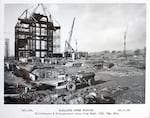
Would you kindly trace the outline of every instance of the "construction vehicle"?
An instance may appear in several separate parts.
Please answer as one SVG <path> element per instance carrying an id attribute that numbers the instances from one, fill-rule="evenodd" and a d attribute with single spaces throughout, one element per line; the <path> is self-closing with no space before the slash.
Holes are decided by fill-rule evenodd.
<path id="1" fill-rule="evenodd" d="M 94 84 L 95 81 L 94 76 L 95 78 L 95 73 L 93 72 L 79 72 L 75 75 L 69 75 L 65 74 L 67 75 L 62 75 L 58 76 L 58 80 L 55 84 L 56 89 L 60 89 L 65 88 L 69 91 L 75 91 L 78 85 L 86 84 L 90 86 Z"/>
<path id="2" fill-rule="evenodd" d="M 95 82 L 95 78 L 94 80 L 95 74 L 94 72 L 78 72 L 77 74 L 73 75 L 66 74 L 60 75 L 59 75 L 54 79 L 49 79 L 48 75 L 45 79 L 44 77 L 43 80 L 39 81 L 41 80 L 37 81 L 32 81 L 32 84 L 33 82 L 35 86 L 41 86 L 42 84 L 50 86 L 52 86 L 50 87 L 58 90 L 62 89 L 66 89 L 71 92 L 71 91 L 75 91 L 78 85 L 82 85 L 85 84 L 90 86 L 94 84 Z"/>

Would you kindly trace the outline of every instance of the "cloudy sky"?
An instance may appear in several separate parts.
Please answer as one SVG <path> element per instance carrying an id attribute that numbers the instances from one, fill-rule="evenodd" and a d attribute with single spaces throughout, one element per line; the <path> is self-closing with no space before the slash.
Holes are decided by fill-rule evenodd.
<path id="1" fill-rule="evenodd" d="M 124 33 L 127 28 L 127 49 L 132 49 L 143 48 L 146 44 L 146 8 L 145 4 L 89 4 L 64 4 L 60 3 L 62 4 L 44 4 L 50 12 L 54 18 L 58 21 L 61 26 L 61 52 L 62 50 L 63 52 L 65 43 L 63 41 L 68 40 L 69 34 L 74 16 L 76 18 L 74 28 L 71 45 L 74 49 L 76 40 L 78 41 L 78 50 L 81 51 L 86 51 L 93 52 L 107 50 L 123 50 L 123 45 Z M 10 40 L 10 55 L 14 54 L 14 27 L 17 21 L 17 18 L 21 15 L 24 10 L 29 8 L 31 10 L 33 5 L 35 4 L 5 4 L 5 8 L 4 11 L 5 17 L 4 19 L 5 23 L 4 28 L 5 34 L 5 38 L 9 38 Z"/>

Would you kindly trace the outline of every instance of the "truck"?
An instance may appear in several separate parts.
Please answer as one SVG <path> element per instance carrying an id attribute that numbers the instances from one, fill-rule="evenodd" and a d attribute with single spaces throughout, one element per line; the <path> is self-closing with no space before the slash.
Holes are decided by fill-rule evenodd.
<path id="1" fill-rule="evenodd" d="M 41 86 L 39 85 L 46 84 L 52 86 L 52 88 L 59 89 L 57 90 L 62 89 L 67 89 L 67 91 L 75 91 L 78 85 L 86 84 L 86 85 L 90 86 L 94 84 L 95 82 L 95 78 L 94 80 L 95 74 L 94 72 L 85 72 L 81 71 L 83 72 L 77 72 L 77 73 L 73 75 L 74 74 L 66 74 L 58 75 L 57 78 L 52 79 L 48 79 L 48 78 L 37 81 L 32 82 L 33 84 L 34 82 L 36 86 Z"/>
<path id="2" fill-rule="evenodd" d="M 58 80 L 55 85 L 56 89 L 60 89 L 65 88 L 69 91 L 75 91 L 77 86 L 79 85 L 86 84 L 90 86 L 94 84 L 95 82 L 95 78 L 94 80 L 95 74 L 94 72 L 85 72 L 81 71 L 83 72 L 78 72 L 78 73 L 74 75 L 70 75 L 66 74 L 64 75 L 60 75 L 58 76 Z"/>

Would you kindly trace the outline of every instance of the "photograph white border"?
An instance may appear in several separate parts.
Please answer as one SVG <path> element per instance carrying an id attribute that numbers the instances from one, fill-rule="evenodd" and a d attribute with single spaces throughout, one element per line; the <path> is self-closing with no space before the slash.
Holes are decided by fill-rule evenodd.
<path id="1" fill-rule="evenodd" d="M 18 118 L 68 118 L 78 118 L 76 117 L 85 118 L 92 118 L 90 117 L 99 118 L 104 118 L 108 117 L 113 118 L 119 117 L 117 118 L 150 118 L 150 81 L 149 77 L 150 67 L 150 39 L 149 40 L 150 36 L 149 34 L 150 30 L 150 4 L 149 0 L 20 0 L 1 0 L 0 3 L 0 13 L 1 11 L 0 26 L 1 30 L 0 31 L 0 42 L 1 46 L 0 55 L 1 56 L 0 61 L 0 68 L 1 66 L 0 73 L 0 117 L 3 118 L 13 118 L 11 117 Z M 14 4 L 23 3 L 71 3 L 75 3 L 73 4 L 80 3 L 92 3 L 90 4 L 97 3 L 145 3 L 146 5 L 146 72 L 145 91 L 146 91 L 145 98 L 145 104 L 127 104 L 121 105 L 123 104 L 103 105 L 99 104 L 93 105 L 46 105 L 38 105 L 40 104 L 34 105 L 8 105 L 4 104 L 4 67 L 3 69 L 4 63 L 4 5 L 10 3 Z M 83 115 L 79 116 L 75 115 L 46 115 L 46 113 L 61 112 L 64 108 L 64 110 L 73 109 L 71 110 L 80 109 L 92 109 L 96 112 L 105 113 L 105 115 L 94 115 L 96 116 L 88 115 Z M 109 115 L 109 113 L 113 113 L 115 112 L 120 114 L 118 115 Z"/>

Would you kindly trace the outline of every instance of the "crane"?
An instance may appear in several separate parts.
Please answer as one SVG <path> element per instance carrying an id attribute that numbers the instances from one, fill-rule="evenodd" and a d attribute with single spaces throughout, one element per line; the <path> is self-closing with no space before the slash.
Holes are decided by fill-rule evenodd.
<path id="1" fill-rule="evenodd" d="M 68 41 L 66 39 L 65 44 L 65 57 L 69 57 L 68 56 L 70 52 L 74 52 L 76 51 L 72 48 L 71 44 L 71 40 L 73 32 L 74 25 L 75 21 L 75 17 L 73 20 L 73 22 L 71 28 L 71 29 Z"/>
<path id="2" fill-rule="evenodd" d="M 71 40 L 73 31 L 75 19 L 74 17 L 73 21 L 70 33 L 68 42 L 71 43 Z"/>
<path id="3" fill-rule="evenodd" d="M 126 49 L 126 42 L 127 34 L 128 26 L 127 24 L 126 31 L 124 33 L 124 52 L 123 50 L 124 54 L 124 56 L 127 60 Z"/>

